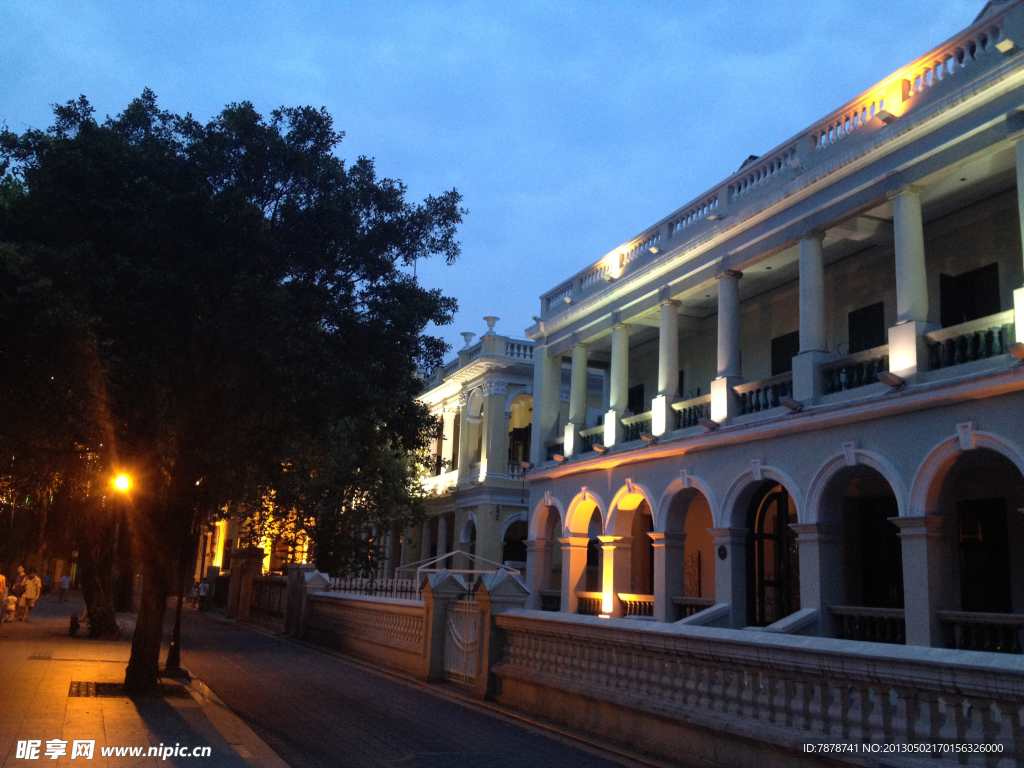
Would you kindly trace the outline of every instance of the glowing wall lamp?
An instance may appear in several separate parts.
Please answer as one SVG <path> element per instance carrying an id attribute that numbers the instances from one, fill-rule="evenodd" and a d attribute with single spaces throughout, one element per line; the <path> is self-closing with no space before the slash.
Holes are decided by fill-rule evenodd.
<path id="1" fill-rule="evenodd" d="M 595 443 L 591 446 L 593 450 L 601 454 L 606 453 L 608 449 L 604 444 Z"/>
<path id="2" fill-rule="evenodd" d="M 1014 358 L 1024 361 L 1024 342 L 1016 342 L 1008 345 L 1008 350 Z"/>
<path id="3" fill-rule="evenodd" d="M 801 410 L 803 406 L 801 402 L 790 396 L 782 396 L 780 399 L 780 404 L 786 408 L 791 412 L 797 412 Z"/>
<path id="4" fill-rule="evenodd" d="M 700 417 L 699 423 L 705 430 L 712 431 L 716 429 L 720 426 L 720 423 L 711 419 L 707 417 Z"/>
<path id="5" fill-rule="evenodd" d="M 896 391 L 903 388 L 907 381 L 902 377 L 892 373 L 891 371 L 882 371 L 877 374 L 877 380 Z"/>

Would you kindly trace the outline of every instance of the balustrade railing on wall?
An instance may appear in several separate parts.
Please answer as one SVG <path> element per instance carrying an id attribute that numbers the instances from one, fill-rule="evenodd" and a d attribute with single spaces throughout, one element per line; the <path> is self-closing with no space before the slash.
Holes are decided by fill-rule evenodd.
<path id="1" fill-rule="evenodd" d="M 369 578 L 349 577 L 345 578 L 332 578 L 328 591 L 349 594 L 422 601 L 422 597 L 417 582 L 412 578 L 375 579 Z"/>
<path id="2" fill-rule="evenodd" d="M 925 334 L 929 352 L 928 367 L 931 371 L 1004 354 L 1014 337 L 1014 310 L 1008 311 Z"/>
<path id="3" fill-rule="evenodd" d="M 738 735 L 795 750 L 805 743 L 914 744 L 924 747 L 891 759 L 901 764 L 955 765 L 968 758 L 957 745 L 981 744 L 996 754 L 971 756 L 988 764 L 1024 764 L 1024 669 L 1011 659 L 955 658 L 935 655 L 934 649 L 864 643 L 853 650 L 827 638 L 793 638 L 735 630 L 646 623 L 642 632 L 621 622 L 596 623 L 577 616 L 514 610 L 495 618 L 504 638 L 503 663 L 492 671 L 502 679 L 503 699 L 514 703 L 519 692 L 541 702 L 547 689 L 584 700 L 599 701 L 611 718 L 641 713 L 711 728 L 727 739 Z M 551 706 L 541 715 L 558 715 Z"/>
<path id="4" fill-rule="evenodd" d="M 676 418 L 675 429 L 683 429 L 698 426 L 700 418 L 705 418 L 710 416 L 711 395 L 709 394 L 672 404 L 672 408 L 676 411 Z"/>
<path id="5" fill-rule="evenodd" d="M 539 590 L 541 598 L 541 611 L 557 612 L 561 610 L 561 592 L 558 590 Z"/>
<path id="6" fill-rule="evenodd" d="M 792 373 L 787 373 L 754 382 L 749 382 L 736 386 L 734 390 L 740 399 L 740 411 L 741 415 L 758 412 L 781 406 L 780 398 L 786 396 L 792 396 Z"/>
<path id="7" fill-rule="evenodd" d="M 513 480 L 523 480 L 526 473 L 526 470 L 520 462 L 510 462 L 508 466 L 508 477 Z"/>
<path id="8" fill-rule="evenodd" d="M 707 598 L 680 596 L 674 596 L 671 601 L 677 610 L 677 620 L 689 617 L 715 605 L 715 598 Z"/>
<path id="9" fill-rule="evenodd" d="M 603 595 L 599 592 L 592 592 L 578 591 L 575 593 L 578 602 L 576 614 L 584 615 L 596 616 L 601 615 Z"/>
<path id="10" fill-rule="evenodd" d="M 654 609 L 654 599 L 653 595 L 648 595 L 624 593 L 617 593 L 617 597 L 622 605 L 625 617 L 653 617 Z"/>
<path id="11" fill-rule="evenodd" d="M 525 341 L 513 341 L 511 340 L 506 343 L 506 356 L 517 359 L 533 359 L 534 355 L 534 343 Z"/>
<path id="12" fill-rule="evenodd" d="M 628 442 L 639 440 L 642 432 L 650 433 L 652 426 L 652 413 L 649 411 L 644 413 L 622 419 L 623 429 L 623 441 Z"/>
<path id="13" fill-rule="evenodd" d="M 905 612 L 901 609 L 887 609 L 851 606 L 830 606 L 829 611 L 836 620 L 838 637 L 841 639 L 893 644 L 905 644 Z"/>
<path id="14" fill-rule="evenodd" d="M 545 452 L 546 460 L 551 461 L 556 454 L 563 454 L 564 436 L 545 443 Z"/>
<path id="15" fill-rule="evenodd" d="M 889 370 L 888 345 L 884 345 L 841 357 L 823 364 L 821 370 L 825 385 L 826 395 L 877 383 L 877 373 Z"/>
<path id="16" fill-rule="evenodd" d="M 956 611 L 936 611 L 937 618 L 948 628 L 950 647 L 962 650 L 970 650 L 1017 654 L 1022 654 L 1022 632 L 1024 632 L 1024 614 L 1004 614 Z"/>
<path id="17" fill-rule="evenodd" d="M 600 443 L 603 438 L 604 430 L 604 426 L 600 426 L 580 431 L 580 453 L 586 453 L 592 451 L 593 447 L 596 443 Z"/>

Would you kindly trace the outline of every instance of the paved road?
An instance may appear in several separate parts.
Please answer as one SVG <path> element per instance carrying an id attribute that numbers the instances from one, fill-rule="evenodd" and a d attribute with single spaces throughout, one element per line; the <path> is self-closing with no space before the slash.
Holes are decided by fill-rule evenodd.
<path id="1" fill-rule="evenodd" d="M 202 614 L 186 611 L 183 626 L 183 664 L 206 684 L 293 768 L 332 766 L 395 766 L 399 768 L 518 768 L 542 766 L 601 768 L 621 765 L 590 751 L 398 681 L 375 674 L 330 655 Z"/>

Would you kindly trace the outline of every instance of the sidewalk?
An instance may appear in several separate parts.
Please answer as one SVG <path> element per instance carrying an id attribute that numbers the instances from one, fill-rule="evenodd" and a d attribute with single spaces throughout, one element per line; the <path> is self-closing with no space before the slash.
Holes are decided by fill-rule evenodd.
<path id="1" fill-rule="evenodd" d="M 29 622 L 0 623 L 0 766 L 58 765 L 119 767 L 130 766 L 207 765 L 228 768 L 289 768 L 200 681 L 185 687 L 173 683 L 165 687 L 166 698 L 128 698 L 122 695 L 94 696 L 92 686 L 79 686 L 80 695 L 70 696 L 72 683 L 120 684 L 130 653 L 130 641 L 99 641 L 68 636 L 69 616 L 83 611 L 83 602 L 78 596 L 66 603 L 40 601 Z M 105 757 L 100 751 L 105 747 L 142 747 L 144 755 L 150 746 L 210 747 L 209 757 Z M 17 758 L 18 741 L 41 741 L 38 760 Z M 92 759 L 71 756 L 74 740 L 96 741 Z M 46 754 L 47 740 L 67 741 L 66 754 L 53 761 Z M 111 693 L 99 684 L 97 693 Z"/>

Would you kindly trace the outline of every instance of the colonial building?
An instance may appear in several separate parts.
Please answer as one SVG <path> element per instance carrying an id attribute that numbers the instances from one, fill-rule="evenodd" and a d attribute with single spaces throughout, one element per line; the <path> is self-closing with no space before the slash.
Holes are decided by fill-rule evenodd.
<path id="1" fill-rule="evenodd" d="M 971 26 L 766 153 L 745 159 L 734 174 L 542 294 L 539 321 L 527 330 L 533 374 L 528 576 L 534 608 L 914 645 L 1021 652 L 1024 598 L 1024 325 L 1014 321 L 1024 309 L 1024 195 L 1024 5 L 992 2 Z M 436 529 L 462 540 L 470 518 L 488 526 L 489 557 L 496 556 L 500 526 L 520 489 L 506 473 L 506 421 L 519 391 L 526 397 L 527 366 L 510 365 L 497 377 L 483 350 L 510 364 L 509 341 L 486 335 L 482 346 L 467 347 L 427 400 L 446 415 L 446 435 L 461 422 L 460 468 L 436 477 L 437 488 L 460 489 L 436 502 L 450 520 Z M 594 417 L 590 380 L 608 380 L 608 398 L 600 424 Z M 568 411 L 561 405 L 564 367 L 570 368 Z"/>
<path id="2" fill-rule="evenodd" d="M 429 408 L 437 424 L 437 437 L 431 448 L 431 473 L 424 479 L 429 515 L 425 524 L 402 535 L 401 566 L 422 562 L 459 550 L 496 563 L 525 567 L 527 528 L 528 473 L 532 431 L 534 342 L 500 335 L 493 329 L 499 318 L 486 317 L 488 329 L 474 344 L 475 333 L 463 333 L 466 342 L 455 359 L 433 371 L 427 378 L 421 401 Z M 591 418 L 595 423 L 602 413 L 602 381 L 599 375 L 591 376 Z M 568 413 L 568 369 L 560 376 L 557 409 L 565 420 Z M 450 568 L 472 568 L 467 558 L 458 555 L 444 563 Z M 564 379 L 565 403 L 560 403 Z M 404 575 L 415 576 L 411 568 Z"/>

